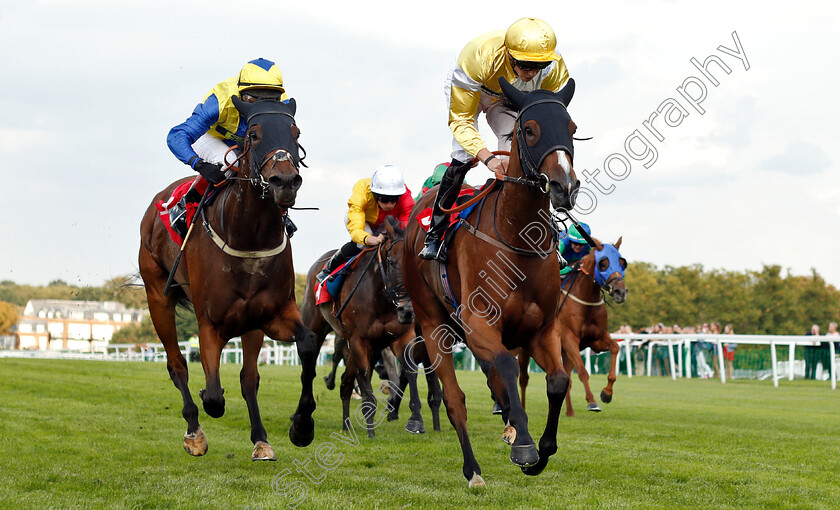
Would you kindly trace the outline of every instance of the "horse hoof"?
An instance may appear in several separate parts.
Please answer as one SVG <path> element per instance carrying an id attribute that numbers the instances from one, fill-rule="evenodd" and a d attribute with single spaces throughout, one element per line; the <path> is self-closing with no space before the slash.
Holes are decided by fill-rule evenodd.
<path id="1" fill-rule="evenodd" d="M 398 412 L 392 412 L 387 415 L 387 421 L 390 422 L 398 420 L 399 418 Z"/>
<path id="2" fill-rule="evenodd" d="M 502 440 L 509 445 L 513 445 L 516 437 L 516 431 L 514 427 L 510 425 L 506 426 L 502 435 Z"/>
<path id="3" fill-rule="evenodd" d="M 310 417 L 304 427 L 298 424 L 302 417 L 297 416 L 292 422 L 289 432 L 289 436 L 293 445 L 300 447 L 305 447 L 312 443 L 314 436 L 314 420 Z"/>
<path id="4" fill-rule="evenodd" d="M 469 481 L 468 485 L 470 489 L 477 488 L 484 488 L 486 485 L 483 479 L 480 475 L 476 473 L 472 477 Z"/>
<path id="5" fill-rule="evenodd" d="M 334 390 L 335 386 L 335 379 L 330 377 L 331 376 L 324 376 L 324 380 L 326 385 L 327 390 Z"/>
<path id="6" fill-rule="evenodd" d="M 405 430 L 411 433 L 416 434 L 422 434 L 426 433 L 423 421 L 409 419 L 405 427 Z"/>
<path id="7" fill-rule="evenodd" d="M 510 460 L 516 465 L 520 467 L 529 467 L 538 463 L 539 459 L 539 452 L 534 444 L 528 445 L 513 445 L 511 449 Z"/>
<path id="8" fill-rule="evenodd" d="M 588 404 L 587 410 L 589 411 L 596 412 L 600 412 L 602 411 L 600 407 L 594 402 Z"/>
<path id="9" fill-rule="evenodd" d="M 522 467 L 521 469 L 524 474 L 530 476 L 536 476 L 542 473 L 545 468 L 547 464 L 547 457 L 545 461 L 541 460 L 536 464 L 532 466 L 526 467 Z"/>
<path id="10" fill-rule="evenodd" d="M 206 438 L 200 426 L 194 433 L 187 433 L 184 437 L 184 448 L 186 452 L 193 456 L 201 456 L 205 455 L 208 449 Z"/>
<path id="11" fill-rule="evenodd" d="M 600 394 L 600 398 L 603 403 L 609 403 L 612 401 L 612 397 L 613 398 L 611 394 L 607 394 L 606 392 L 602 390 Z"/>
<path id="12" fill-rule="evenodd" d="M 262 441 L 258 441 L 255 445 L 252 455 L 252 461 L 268 460 L 269 461 L 276 461 L 276 457 L 272 448 L 268 443 Z"/>

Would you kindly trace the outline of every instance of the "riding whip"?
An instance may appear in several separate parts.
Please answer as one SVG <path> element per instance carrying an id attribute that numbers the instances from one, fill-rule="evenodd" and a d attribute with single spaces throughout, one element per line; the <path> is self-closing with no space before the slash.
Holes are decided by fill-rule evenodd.
<path id="1" fill-rule="evenodd" d="M 207 187 L 199 202 L 197 207 L 193 215 L 193 221 L 190 225 L 188 230 L 183 240 L 177 256 L 174 262 L 163 291 L 163 295 L 167 296 L 183 254 L 184 249 L 196 222 L 195 218 L 201 211 L 207 198 L 210 194 L 214 186 L 208 184 Z"/>

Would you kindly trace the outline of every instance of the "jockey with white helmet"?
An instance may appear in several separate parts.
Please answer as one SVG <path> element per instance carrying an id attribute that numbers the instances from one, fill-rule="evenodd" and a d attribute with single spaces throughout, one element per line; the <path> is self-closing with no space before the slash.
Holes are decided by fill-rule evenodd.
<path id="1" fill-rule="evenodd" d="M 410 190 L 406 187 L 401 169 L 393 165 L 383 165 L 376 169 L 371 178 L 361 179 L 354 185 L 352 195 L 348 201 L 348 210 L 345 221 L 351 240 L 335 253 L 316 277 L 319 282 L 323 282 L 329 275 L 342 264 L 362 251 L 365 246 L 375 246 L 384 240 L 384 224 L 387 216 L 393 216 L 398 220 L 401 228 L 406 227 L 414 202 Z"/>

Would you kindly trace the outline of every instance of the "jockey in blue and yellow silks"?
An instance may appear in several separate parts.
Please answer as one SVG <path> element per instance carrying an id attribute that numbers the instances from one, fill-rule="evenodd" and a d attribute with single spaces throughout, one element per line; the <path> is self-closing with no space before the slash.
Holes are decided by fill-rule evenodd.
<path id="1" fill-rule="evenodd" d="M 441 236 L 447 224 L 449 215 L 442 212 L 442 208 L 450 208 L 456 199 L 472 158 L 478 158 L 494 173 L 505 174 L 506 163 L 491 153 L 476 127 L 478 114 L 484 111 L 487 122 L 498 139 L 498 150 L 509 150 L 511 142 L 507 136 L 512 132 L 517 112 L 510 110 L 503 102 L 499 78 L 504 77 L 516 88 L 526 92 L 542 88 L 554 92 L 562 88 L 570 77 L 562 57 L 555 52 L 556 38 L 552 29 L 543 21 L 536 18 L 522 18 L 514 23 L 505 31 L 492 32 L 473 39 L 460 53 L 456 65 L 448 74 L 445 89 L 449 110 L 448 125 L 453 135 L 451 164 L 442 179 L 434 203 L 430 227 L 427 233 L 423 250 L 419 254 L 420 258 L 443 260 Z"/>
<path id="2" fill-rule="evenodd" d="M 222 168 L 233 161 L 224 162 L 224 157 L 230 147 L 242 141 L 247 127 L 245 120 L 241 118 L 232 101 L 232 97 L 236 96 L 247 102 L 253 102 L 264 99 L 283 101 L 289 100 L 283 85 L 282 74 L 273 61 L 260 58 L 248 62 L 241 70 L 238 76 L 229 78 L 216 85 L 195 108 L 191 116 L 182 123 L 172 128 L 167 137 L 167 144 L 175 156 L 200 174 L 211 184 L 218 184 L 225 180 Z"/>
<path id="3" fill-rule="evenodd" d="M 247 128 L 246 119 L 242 119 L 231 98 L 236 96 L 246 102 L 265 100 L 287 101 L 288 97 L 285 91 L 281 72 L 272 61 L 260 58 L 246 63 L 237 76 L 218 83 L 195 108 L 192 114 L 182 123 L 172 128 L 167 137 L 167 144 L 175 156 L 200 174 L 184 197 L 176 204 L 172 205 L 169 214 L 171 225 L 182 237 L 186 231 L 186 203 L 199 201 L 208 184 L 218 185 L 226 180 L 225 171 L 237 159 L 238 153 L 225 158 L 231 147 L 241 143 Z M 288 235 L 291 236 L 296 229 L 287 214 L 284 218 Z"/>
<path id="4" fill-rule="evenodd" d="M 560 275 L 563 276 L 572 271 L 571 265 L 585 257 L 591 250 L 590 246 L 580 233 L 574 224 L 566 231 L 559 232 L 558 249 L 558 253 L 567 264 L 561 268 Z M 591 228 L 585 223 L 581 223 L 580 225 L 587 235 L 591 235 Z M 561 260 L 561 266 L 563 265 Z"/>

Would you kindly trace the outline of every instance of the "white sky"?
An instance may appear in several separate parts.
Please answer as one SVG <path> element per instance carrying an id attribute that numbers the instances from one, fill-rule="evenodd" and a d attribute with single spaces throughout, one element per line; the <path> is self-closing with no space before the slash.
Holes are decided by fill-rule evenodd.
<path id="1" fill-rule="evenodd" d="M 318 255 L 349 240 L 342 222 L 352 184 L 386 162 L 401 166 L 414 193 L 438 162 L 448 161 L 450 142 L 442 84 L 461 47 L 476 35 L 506 27 L 523 15 L 545 19 L 558 34 L 558 47 L 578 85 L 570 110 L 580 135 L 596 138 L 576 144 L 576 171 L 602 169 L 599 181 L 616 187 L 589 215 L 579 215 L 603 241 L 623 236 L 622 253 L 629 259 L 664 265 L 703 264 L 706 268 L 759 269 L 762 263 L 779 264 L 801 275 L 814 267 L 831 283 L 840 287 L 838 220 L 840 216 L 840 167 L 832 149 L 838 142 L 840 27 L 836 3 L 805 1 L 771 6 L 765 2 L 498 2 L 494 9 L 486 2 L 302 2 L 120 1 L 64 0 L 17 2 L 0 0 L 0 112 L 0 279 L 40 285 L 57 278 L 79 285 L 101 285 L 106 279 L 136 271 L 140 220 L 154 193 L 191 171 L 170 153 L 164 141 L 170 127 L 183 121 L 214 84 L 236 73 L 245 62 L 260 56 L 277 62 L 298 105 L 297 120 L 309 158 L 297 206 L 318 206 L 321 210 L 292 213 L 300 229 L 292 241 L 297 272 L 305 272 Z M 648 170 L 635 161 L 627 179 L 612 182 L 603 172 L 604 158 L 623 149 L 626 138 L 641 125 L 668 98 L 678 99 L 690 114 L 675 128 L 658 123 L 665 140 L 655 143 L 659 159 Z M 688 106 L 676 90 L 688 76 L 701 76 L 688 59 L 704 60 L 715 53 L 733 70 L 729 76 L 712 67 L 720 86 L 709 86 L 703 116 Z M 720 45 L 735 49 L 732 32 L 736 30 L 751 68 L 717 50 Z M 467 181 L 481 184 L 488 175 L 477 168 Z"/>

